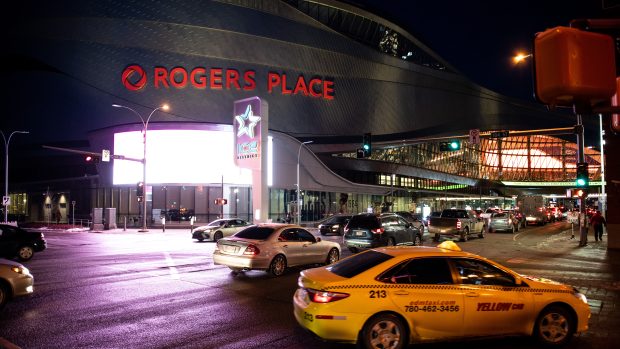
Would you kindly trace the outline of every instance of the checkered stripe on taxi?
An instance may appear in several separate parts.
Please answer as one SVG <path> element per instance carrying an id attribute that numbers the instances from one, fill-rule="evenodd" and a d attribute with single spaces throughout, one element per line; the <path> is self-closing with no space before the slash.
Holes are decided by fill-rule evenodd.
<path id="1" fill-rule="evenodd" d="M 523 287 L 511 287 L 487 285 L 479 285 L 475 286 L 463 284 L 459 285 L 455 284 L 447 285 L 428 285 L 406 284 L 356 284 L 354 285 L 342 285 L 326 286 L 325 290 L 359 289 L 409 289 L 432 290 L 463 290 L 469 288 L 467 287 L 477 290 L 481 290 L 485 289 L 502 291 L 540 293 L 565 293 L 569 294 L 574 292 L 570 290 L 533 288 Z"/>

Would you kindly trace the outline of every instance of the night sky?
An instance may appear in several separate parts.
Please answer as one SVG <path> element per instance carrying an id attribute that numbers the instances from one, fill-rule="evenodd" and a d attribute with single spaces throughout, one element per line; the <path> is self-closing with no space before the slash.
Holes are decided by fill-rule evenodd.
<path id="1" fill-rule="evenodd" d="M 531 64 L 527 62 L 516 67 L 510 59 L 519 51 L 531 53 L 535 33 L 559 26 L 569 26 L 571 19 L 598 18 L 620 18 L 620 0 L 533 0 L 511 1 L 485 0 L 468 1 L 370 0 L 347 1 L 389 20 L 402 27 L 467 77 L 479 85 L 504 95 L 534 102 L 533 94 Z"/>

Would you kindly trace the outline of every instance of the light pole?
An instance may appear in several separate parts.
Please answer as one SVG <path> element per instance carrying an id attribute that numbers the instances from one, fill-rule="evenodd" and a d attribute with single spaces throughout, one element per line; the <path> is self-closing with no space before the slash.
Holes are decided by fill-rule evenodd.
<path id="1" fill-rule="evenodd" d="M 12 137 L 12 136 L 17 133 L 26 134 L 30 133 L 27 131 L 14 131 L 9 135 L 8 139 L 7 139 L 2 131 L 0 131 L 0 133 L 2 136 L 4 141 L 5 147 L 5 197 L 8 197 L 8 173 L 9 151 L 9 144 Z M 8 210 L 9 206 L 7 204 L 4 208 L 4 222 L 8 222 Z"/>
<path id="2" fill-rule="evenodd" d="M 297 209 L 297 224 L 301 224 L 301 209 L 302 203 L 300 185 L 300 152 L 302 147 L 307 144 L 313 143 L 313 141 L 307 141 L 301 143 L 298 150 L 297 167 L 297 198 L 298 202 Z"/>
<path id="3" fill-rule="evenodd" d="M 129 107 L 121 105 L 116 104 L 112 104 L 112 107 L 120 108 L 124 108 L 130 110 L 138 116 L 142 122 L 143 126 L 143 157 L 142 161 L 143 167 L 143 180 L 144 196 L 142 200 L 142 213 L 143 217 L 142 221 L 142 229 L 138 232 L 147 232 L 147 215 L 146 211 L 147 207 L 147 201 L 146 190 L 147 186 L 146 177 L 146 161 L 147 157 L 146 155 L 147 151 L 146 147 L 147 143 L 147 136 L 148 124 L 150 119 L 157 110 L 161 110 L 168 111 L 170 107 L 166 104 L 153 109 L 145 121 L 142 115 L 133 109 Z"/>

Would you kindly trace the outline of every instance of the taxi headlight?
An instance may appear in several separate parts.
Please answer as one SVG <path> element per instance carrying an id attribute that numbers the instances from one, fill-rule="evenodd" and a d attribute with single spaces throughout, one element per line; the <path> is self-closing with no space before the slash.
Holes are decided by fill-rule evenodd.
<path id="1" fill-rule="evenodd" d="M 574 290 L 573 295 L 574 296 L 581 301 L 586 304 L 588 304 L 587 297 L 583 294 L 581 293 L 576 289 L 574 287 L 573 292 Z"/>
<path id="2" fill-rule="evenodd" d="M 337 224 L 332 226 L 332 230 L 338 230 L 339 229 L 339 225 Z"/>

